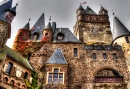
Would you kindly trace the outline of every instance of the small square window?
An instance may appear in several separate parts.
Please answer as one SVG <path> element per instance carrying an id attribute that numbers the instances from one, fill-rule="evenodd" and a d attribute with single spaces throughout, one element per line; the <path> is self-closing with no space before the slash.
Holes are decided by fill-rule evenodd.
<path id="1" fill-rule="evenodd" d="M 93 59 L 96 59 L 96 53 L 93 53 L 92 56 Z"/>
<path id="2" fill-rule="evenodd" d="M 113 53 L 113 58 L 116 59 L 117 59 L 117 57 L 116 53 Z"/>
<path id="3" fill-rule="evenodd" d="M 54 73 L 58 73 L 58 69 L 54 69 Z"/>
<path id="4" fill-rule="evenodd" d="M 106 53 L 103 53 L 103 58 L 106 59 L 107 59 L 107 57 Z"/>

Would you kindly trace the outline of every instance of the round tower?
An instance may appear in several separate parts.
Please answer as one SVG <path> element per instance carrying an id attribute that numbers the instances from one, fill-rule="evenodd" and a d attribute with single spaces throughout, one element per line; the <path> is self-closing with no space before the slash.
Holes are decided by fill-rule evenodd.
<path id="1" fill-rule="evenodd" d="M 45 28 L 42 33 L 42 41 L 45 42 L 51 42 L 52 40 L 53 31 L 52 30 L 51 23 L 49 22 L 47 26 Z"/>
<path id="2" fill-rule="evenodd" d="M 112 44 L 115 45 L 120 45 L 121 46 L 123 51 L 124 51 L 125 57 L 128 59 L 130 59 L 130 33 L 128 29 L 121 23 L 119 19 L 115 16 L 113 20 L 113 40 Z"/>
<path id="3" fill-rule="evenodd" d="M 22 44 L 24 44 L 22 43 L 30 39 L 31 36 L 30 27 L 29 21 L 23 28 L 19 29 L 18 33 L 17 34 L 14 41 L 13 48 L 15 50 L 19 49 L 19 46 Z"/>

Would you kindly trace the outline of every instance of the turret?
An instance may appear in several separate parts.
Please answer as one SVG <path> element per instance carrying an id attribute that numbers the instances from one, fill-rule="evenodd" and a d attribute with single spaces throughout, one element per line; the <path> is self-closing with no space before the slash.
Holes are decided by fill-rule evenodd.
<path id="1" fill-rule="evenodd" d="M 99 10 L 99 15 L 108 15 L 108 11 L 106 9 L 105 10 L 101 4 L 100 12 Z"/>
<path id="2" fill-rule="evenodd" d="M 0 6 L 0 52 L 2 50 L 7 41 L 10 37 L 11 33 L 11 23 L 14 18 L 16 15 L 16 8 L 18 4 L 16 4 L 16 6 L 12 8 L 11 9 L 12 5 L 12 0 L 9 0 L 9 1 L 5 3 Z"/>
<path id="3" fill-rule="evenodd" d="M 81 3 L 79 7 L 76 11 L 78 21 L 82 19 L 83 17 L 83 13 L 85 13 L 85 11 L 81 5 Z"/>
<path id="4" fill-rule="evenodd" d="M 52 40 L 53 31 L 52 30 L 51 23 L 49 22 L 45 28 L 42 33 L 43 34 L 42 39 L 43 42 L 51 42 Z"/>
<path id="5" fill-rule="evenodd" d="M 115 45 L 120 45 L 122 48 L 125 54 L 126 58 L 129 58 L 130 60 L 129 56 L 130 58 L 130 48 L 129 50 L 130 46 L 130 33 L 128 29 L 123 25 L 119 19 L 115 16 L 113 20 L 113 40 L 112 44 Z"/>
<path id="6" fill-rule="evenodd" d="M 13 46 L 14 51 L 15 50 L 19 49 L 18 48 L 17 49 L 18 45 L 22 44 L 21 43 L 26 41 L 30 39 L 31 37 L 30 26 L 29 21 L 23 28 L 19 29 L 19 30 L 15 38 L 15 39 Z"/>

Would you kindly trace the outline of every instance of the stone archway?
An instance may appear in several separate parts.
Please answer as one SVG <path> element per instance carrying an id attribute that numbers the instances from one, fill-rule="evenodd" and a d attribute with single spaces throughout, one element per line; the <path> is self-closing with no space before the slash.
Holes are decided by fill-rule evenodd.
<path id="1" fill-rule="evenodd" d="M 94 89 L 127 89 L 127 86 L 124 82 L 123 76 L 117 71 L 113 69 L 107 68 L 100 70 L 96 73 L 94 83 Z"/>

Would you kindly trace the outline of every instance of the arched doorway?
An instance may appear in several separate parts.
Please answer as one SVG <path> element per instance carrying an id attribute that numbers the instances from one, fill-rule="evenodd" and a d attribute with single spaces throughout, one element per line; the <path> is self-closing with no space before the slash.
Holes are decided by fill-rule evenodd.
<path id="1" fill-rule="evenodd" d="M 94 85 L 94 89 L 127 89 L 127 86 L 124 82 L 123 76 L 117 71 L 113 69 L 105 68 L 107 69 L 103 69 L 97 72 L 95 76 Z"/>

